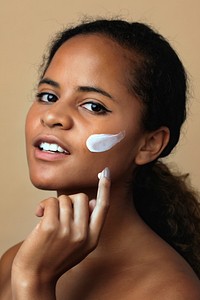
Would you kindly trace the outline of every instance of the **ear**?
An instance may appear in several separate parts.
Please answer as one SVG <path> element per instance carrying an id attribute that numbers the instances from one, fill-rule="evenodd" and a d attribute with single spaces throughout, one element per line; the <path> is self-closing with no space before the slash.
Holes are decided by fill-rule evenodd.
<path id="1" fill-rule="evenodd" d="M 135 158 L 135 163 L 138 165 L 142 165 L 150 162 L 156 159 L 168 144 L 170 136 L 170 132 L 168 128 L 166 127 L 161 127 L 157 130 L 152 132 L 147 132 L 141 144 L 141 146 Z"/>

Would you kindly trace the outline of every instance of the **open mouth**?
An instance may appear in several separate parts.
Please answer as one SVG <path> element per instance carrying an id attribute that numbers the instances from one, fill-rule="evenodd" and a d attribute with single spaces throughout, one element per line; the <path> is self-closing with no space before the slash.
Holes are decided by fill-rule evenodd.
<path id="1" fill-rule="evenodd" d="M 57 153 L 66 154 L 66 155 L 70 153 L 66 150 L 62 148 L 62 147 L 55 143 L 41 142 L 38 147 L 41 151 L 49 152 L 53 153 Z"/>

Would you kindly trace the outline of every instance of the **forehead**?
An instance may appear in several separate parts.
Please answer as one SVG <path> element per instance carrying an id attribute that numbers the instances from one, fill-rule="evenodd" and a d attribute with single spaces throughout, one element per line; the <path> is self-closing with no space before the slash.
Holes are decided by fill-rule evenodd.
<path id="1" fill-rule="evenodd" d="M 57 76 L 61 77 L 62 74 L 66 76 L 72 82 L 74 78 L 78 79 L 81 81 L 101 85 L 109 89 L 116 88 L 116 83 L 123 93 L 124 92 L 129 90 L 130 75 L 129 68 L 130 60 L 128 51 L 121 47 L 118 43 L 107 37 L 101 34 L 92 34 L 88 35 L 78 35 L 63 43 L 61 47 L 58 49 L 45 73 L 45 76 Z"/>
<path id="2" fill-rule="evenodd" d="M 82 34 L 75 36 L 71 38 L 65 42 L 63 44 L 58 50 L 59 52 L 68 50 L 73 49 L 73 51 L 81 51 L 83 55 L 84 54 L 89 53 L 95 55 L 99 55 L 103 58 L 112 57 L 125 58 L 128 51 L 121 47 L 117 42 L 110 38 L 104 35 L 99 33 L 94 33 L 96 34 Z"/>
<path id="3" fill-rule="evenodd" d="M 88 35 L 78 35 L 74 37 L 63 43 L 63 45 L 58 49 L 53 58 L 50 64 L 50 66 L 56 62 L 56 65 L 62 61 L 62 63 L 72 63 L 80 66 L 84 65 L 91 70 L 93 68 L 98 68 L 102 71 L 112 72 L 116 72 L 122 76 L 126 76 L 127 72 L 127 67 L 130 61 L 128 58 L 128 51 L 122 48 L 118 43 L 107 37 L 100 34 L 92 34 Z"/>

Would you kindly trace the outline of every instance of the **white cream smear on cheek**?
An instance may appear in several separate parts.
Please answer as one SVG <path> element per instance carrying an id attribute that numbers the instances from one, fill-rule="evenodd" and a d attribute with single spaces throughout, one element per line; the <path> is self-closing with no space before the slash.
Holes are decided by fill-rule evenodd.
<path id="1" fill-rule="evenodd" d="M 89 137 L 86 142 L 86 145 L 89 151 L 92 152 L 103 152 L 108 150 L 115 146 L 118 143 L 125 137 L 125 131 L 123 131 L 116 134 L 94 134 L 90 136 Z"/>

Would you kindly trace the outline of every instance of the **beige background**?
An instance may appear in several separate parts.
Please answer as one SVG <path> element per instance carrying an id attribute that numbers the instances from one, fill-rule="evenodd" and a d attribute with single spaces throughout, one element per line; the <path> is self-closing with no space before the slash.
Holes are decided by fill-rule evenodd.
<path id="1" fill-rule="evenodd" d="M 0 206 L 0 254 L 7 248 L 25 237 L 36 222 L 34 211 L 37 203 L 51 193 L 35 190 L 29 181 L 25 155 L 24 138 L 24 124 L 26 113 L 32 101 L 34 94 L 34 85 L 37 80 L 37 69 L 49 38 L 66 24 L 79 20 L 83 15 L 108 17 L 115 15 L 121 15 L 128 19 L 146 22 L 157 28 L 163 35 L 167 37 L 178 52 L 189 73 L 191 82 L 190 98 L 191 98 L 189 118 L 184 130 L 180 144 L 176 151 L 170 158 L 170 162 L 177 163 L 181 171 L 191 173 L 193 185 L 200 188 L 200 173 L 199 162 L 200 140 L 199 130 L 200 126 L 200 89 L 199 85 L 200 77 L 200 37 L 199 33 L 200 23 L 200 0 L 170 0 L 166 1 L 156 0 L 96 0 L 75 0 L 71 1 L 63 0 L 9 0 L 5 1 L 0 0 L 0 126 L 0 137 L 1 141 L 0 154 L 1 201 Z"/>

